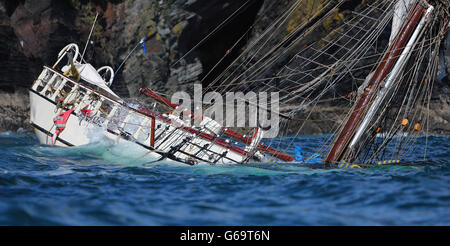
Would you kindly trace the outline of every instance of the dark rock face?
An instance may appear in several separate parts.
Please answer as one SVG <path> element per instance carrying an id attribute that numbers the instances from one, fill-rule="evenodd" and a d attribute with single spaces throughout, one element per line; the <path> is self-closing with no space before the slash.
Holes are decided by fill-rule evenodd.
<path id="1" fill-rule="evenodd" d="M 11 11 L 4 3 L 0 3 L 0 53 L 1 57 L 0 64 L 2 68 L 0 72 L 0 90 L 6 92 L 13 93 L 19 87 L 28 87 L 34 79 L 32 74 L 28 73 L 32 69 L 32 65 L 29 64 L 29 60 L 23 52 L 21 45 L 22 43 L 15 34 L 15 31 L 11 24 L 11 20 L 7 14 Z"/>
<path id="2" fill-rule="evenodd" d="M 57 53 L 69 43 L 77 43 L 82 53 L 97 12 L 99 16 L 86 52 L 84 59 L 96 67 L 107 65 L 117 69 L 132 50 L 137 46 L 135 51 L 117 73 L 112 89 L 123 97 L 145 100 L 137 91 L 142 87 L 150 87 L 159 92 L 169 94 L 180 90 L 191 91 L 193 83 L 203 82 L 204 87 L 232 61 L 247 44 L 261 33 L 293 0 L 250 0 L 244 5 L 245 1 L 223 0 L 117 0 L 110 1 L 94 0 L 20 0 L 14 1 L 0 0 L 0 64 L 2 68 L 0 72 L 0 130 L 15 130 L 20 127 L 27 128 L 29 111 L 27 90 L 41 71 L 43 65 L 51 66 L 56 60 Z M 439 132 L 449 133 L 448 124 L 449 116 L 441 109 L 442 101 L 448 102 L 448 95 L 437 88 L 435 118 L 439 122 Z M 311 133 L 320 133 L 327 132 L 328 126 L 310 125 Z M 233 43 L 252 26 L 252 30 L 232 49 Z M 138 42 L 143 38 L 147 38 L 145 54 Z M 440 88 L 448 88 L 448 78 L 437 84 Z M 358 0 L 348 1 L 349 9 L 362 2 Z M 313 6 L 321 1 L 305 1 L 306 6 Z M 221 58 L 225 58 L 210 74 L 209 72 Z M 300 10 L 294 18 L 301 18 L 304 10 Z M 255 18 L 259 18 L 259 22 L 255 24 Z M 197 48 L 189 53 L 192 47 Z"/>
<path id="3" fill-rule="evenodd" d="M 22 89 L 18 89 L 14 92 L 0 92 L 0 130 L 3 131 L 9 130 L 16 131 L 21 128 L 24 129 L 31 129 L 31 126 L 29 122 L 29 113 L 30 109 L 29 105 L 28 90 Z"/>
<path id="4" fill-rule="evenodd" d="M 205 72 L 199 77 L 204 81 L 203 85 L 206 86 L 219 74 L 238 56 L 240 51 L 246 45 L 251 33 L 244 38 L 240 39 L 253 24 L 258 13 L 262 7 L 265 1 L 260 1 L 256 0 L 245 2 L 247 1 L 223 1 L 199 0 L 186 7 L 186 10 L 195 13 L 195 17 L 191 20 L 186 28 L 189 31 L 182 32 L 179 41 L 179 49 L 182 54 L 189 52 L 192 47 L 199 46 L 186 57 L 186 61 L 192 61 L 197 58 L 200 60 Z M 216 63 L 223 58 L 219 64 Z M 235 45 L 236 40 L 240 41 Z"/>

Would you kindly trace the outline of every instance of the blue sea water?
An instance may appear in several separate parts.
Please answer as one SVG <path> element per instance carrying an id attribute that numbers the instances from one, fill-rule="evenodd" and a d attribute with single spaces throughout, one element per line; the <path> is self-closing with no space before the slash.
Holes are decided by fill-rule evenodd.
<path id="1" fill-rule="evenodd" d="M 2 132 L 0 138 L 0 225 L 450 225 L 450 137 L 431 137 L 418 139 L 417 150 L 412 153 L 411 160 L 423 160 L 423 145 L 428 142 L 427 161 L 420 161 L 414 166 L 389 166 L 366 169 L 335 169 L 327 170 L 307 168 L 297 164 L 264 164 L 245 166 L 214 166 L 202 164 L 196 166 L 162 163 L 144 165 L 148 160 L 138 154 L 132 145 L 115 145 L 101 139 L 93 144 L 72 148 L 62 148 L 40 145 L 32 133 Z M 305 136 L 294 140 L 306 150 L 317 145 L 324 138 L 320 136 Z"/>

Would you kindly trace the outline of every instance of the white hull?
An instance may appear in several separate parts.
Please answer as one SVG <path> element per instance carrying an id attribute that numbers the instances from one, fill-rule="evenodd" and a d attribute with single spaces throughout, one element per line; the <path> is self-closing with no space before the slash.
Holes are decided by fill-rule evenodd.
<path id="1" fill-rule="evenodd" d="M 148 115 L 125 105 L 119 99 L 110 97 L 93 90 L 84 84 L 78 83 L 64 76 L 55 70 L 45 67 L 41 74 L 30 90 L 31 124 L 41 144 L 65 147 L 85 145 L 91 143 L 94 135 L 98 135 L 98 131 L 102 131 L 106 137 L 117 143 L 126 142 L 131 142 L 149 152 L 150 157 L 157 159 L 163 158 L 190 164 L 201 162 L 216 164 L 241 163 L 247 159 L 247 152 L 220 139 L 211 139 L 209 134 L 199 134 L 199 132 L 191 128 L 173 124 L 173 118 L 159 115 Z M 74 110 L 68 119 L 65 128 L 57 137 L 55 143 L 51 142 L 56 130 L 53 120 L 55 116 L 66 110 L 55 102 L 64 89 L 64 103 L 71 101 L 75 102 L 72 106 Z M 94 117 L 89 119 L 81 113 L 81 109 L 91 109 Z M 102 108 L 108 106 L 110 110 L 106 113 L 100 112 Z M 95 96 L 96 100 L 91 100 L 91 96 Z"/>
<path id="2" fill-rule="evenodd" d="M 148 149 L 140 145 L 124 139 L 117 135 L 112 134 L 100 127 L 79 118 L 78 116 L 74 115 L 70 116 L 66 124 L 66 129 L 60 133 L 55 142 L 52 145 L 52 137 L 55 132 L 55 126 L 54 128 L 53 118 L 57 109 L 56 105 L 35 92 L 30 90 L 31 121 L 35 134 L 41 144 L 51 145 L 65 147 L 79 146 L 89 144 L 97 140 L 89 136 L 93 134 L 98 134 L 98 131 L 103 131 L 103 135 L 114 142 L 118 144 L 126 142 L 134 144 L 137 148 L 148 151 Z M 150 151 L 146 156 L 156 160 L 160 159 L 162 155 L 152 151 Z"/>

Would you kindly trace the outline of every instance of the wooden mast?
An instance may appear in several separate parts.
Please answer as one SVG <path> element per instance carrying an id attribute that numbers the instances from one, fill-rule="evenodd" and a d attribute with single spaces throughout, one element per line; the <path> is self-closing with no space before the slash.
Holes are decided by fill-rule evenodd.
<path id="1" fill-rule="evenodd" d="M 419 22 L 426 8 L 420 3 L 418 3 L 413 10 L 410 19 L 403 27 L 397 36 L 395 41 L 386 53 L 367 86 L 355 106 L 353 111 L 344 126 L 335 140 L 333 146 L 325 159 L 327 163 L 339 162 L 357 128 L 365 114 L 368 107 L 381 83 L 387 76 L 397 61 L 399 56 Z"/>

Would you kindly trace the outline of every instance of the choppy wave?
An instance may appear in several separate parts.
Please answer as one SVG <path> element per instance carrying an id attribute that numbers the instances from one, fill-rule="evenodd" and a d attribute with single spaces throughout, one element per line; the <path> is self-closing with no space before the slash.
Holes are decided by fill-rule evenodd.
<path id="1" fill-rule="evenodd" d="M 40 145 L 32 134 L 27 133 L 1 132 L 0 137 L 0 155 L 2 159 L 0 167 L 0 225 L 7 225 L 448 225 L 450 221 L 450 196 L 448 189 L 450 183 L 449 138 L 433 136 L 428 138 L 427 161 L 422 161 L 413 167 L 391 166 L 359 170 L 324 170 L 307 168 L 300 165 L 284 163 L 278 164 L 270 163 L 226 166 L 201 164 L 194 166 L 165 162 L 152 163 L 152 159 L 129 144 L 116 144 L 100 137 L 93 144 L 71 148 L 63 148 Z M 305 136 L 294 140 L 307 152 L 320 142 L 320 136 Z M 417 150 L 410 159 L 422 160 L 424 152 Z"/>

